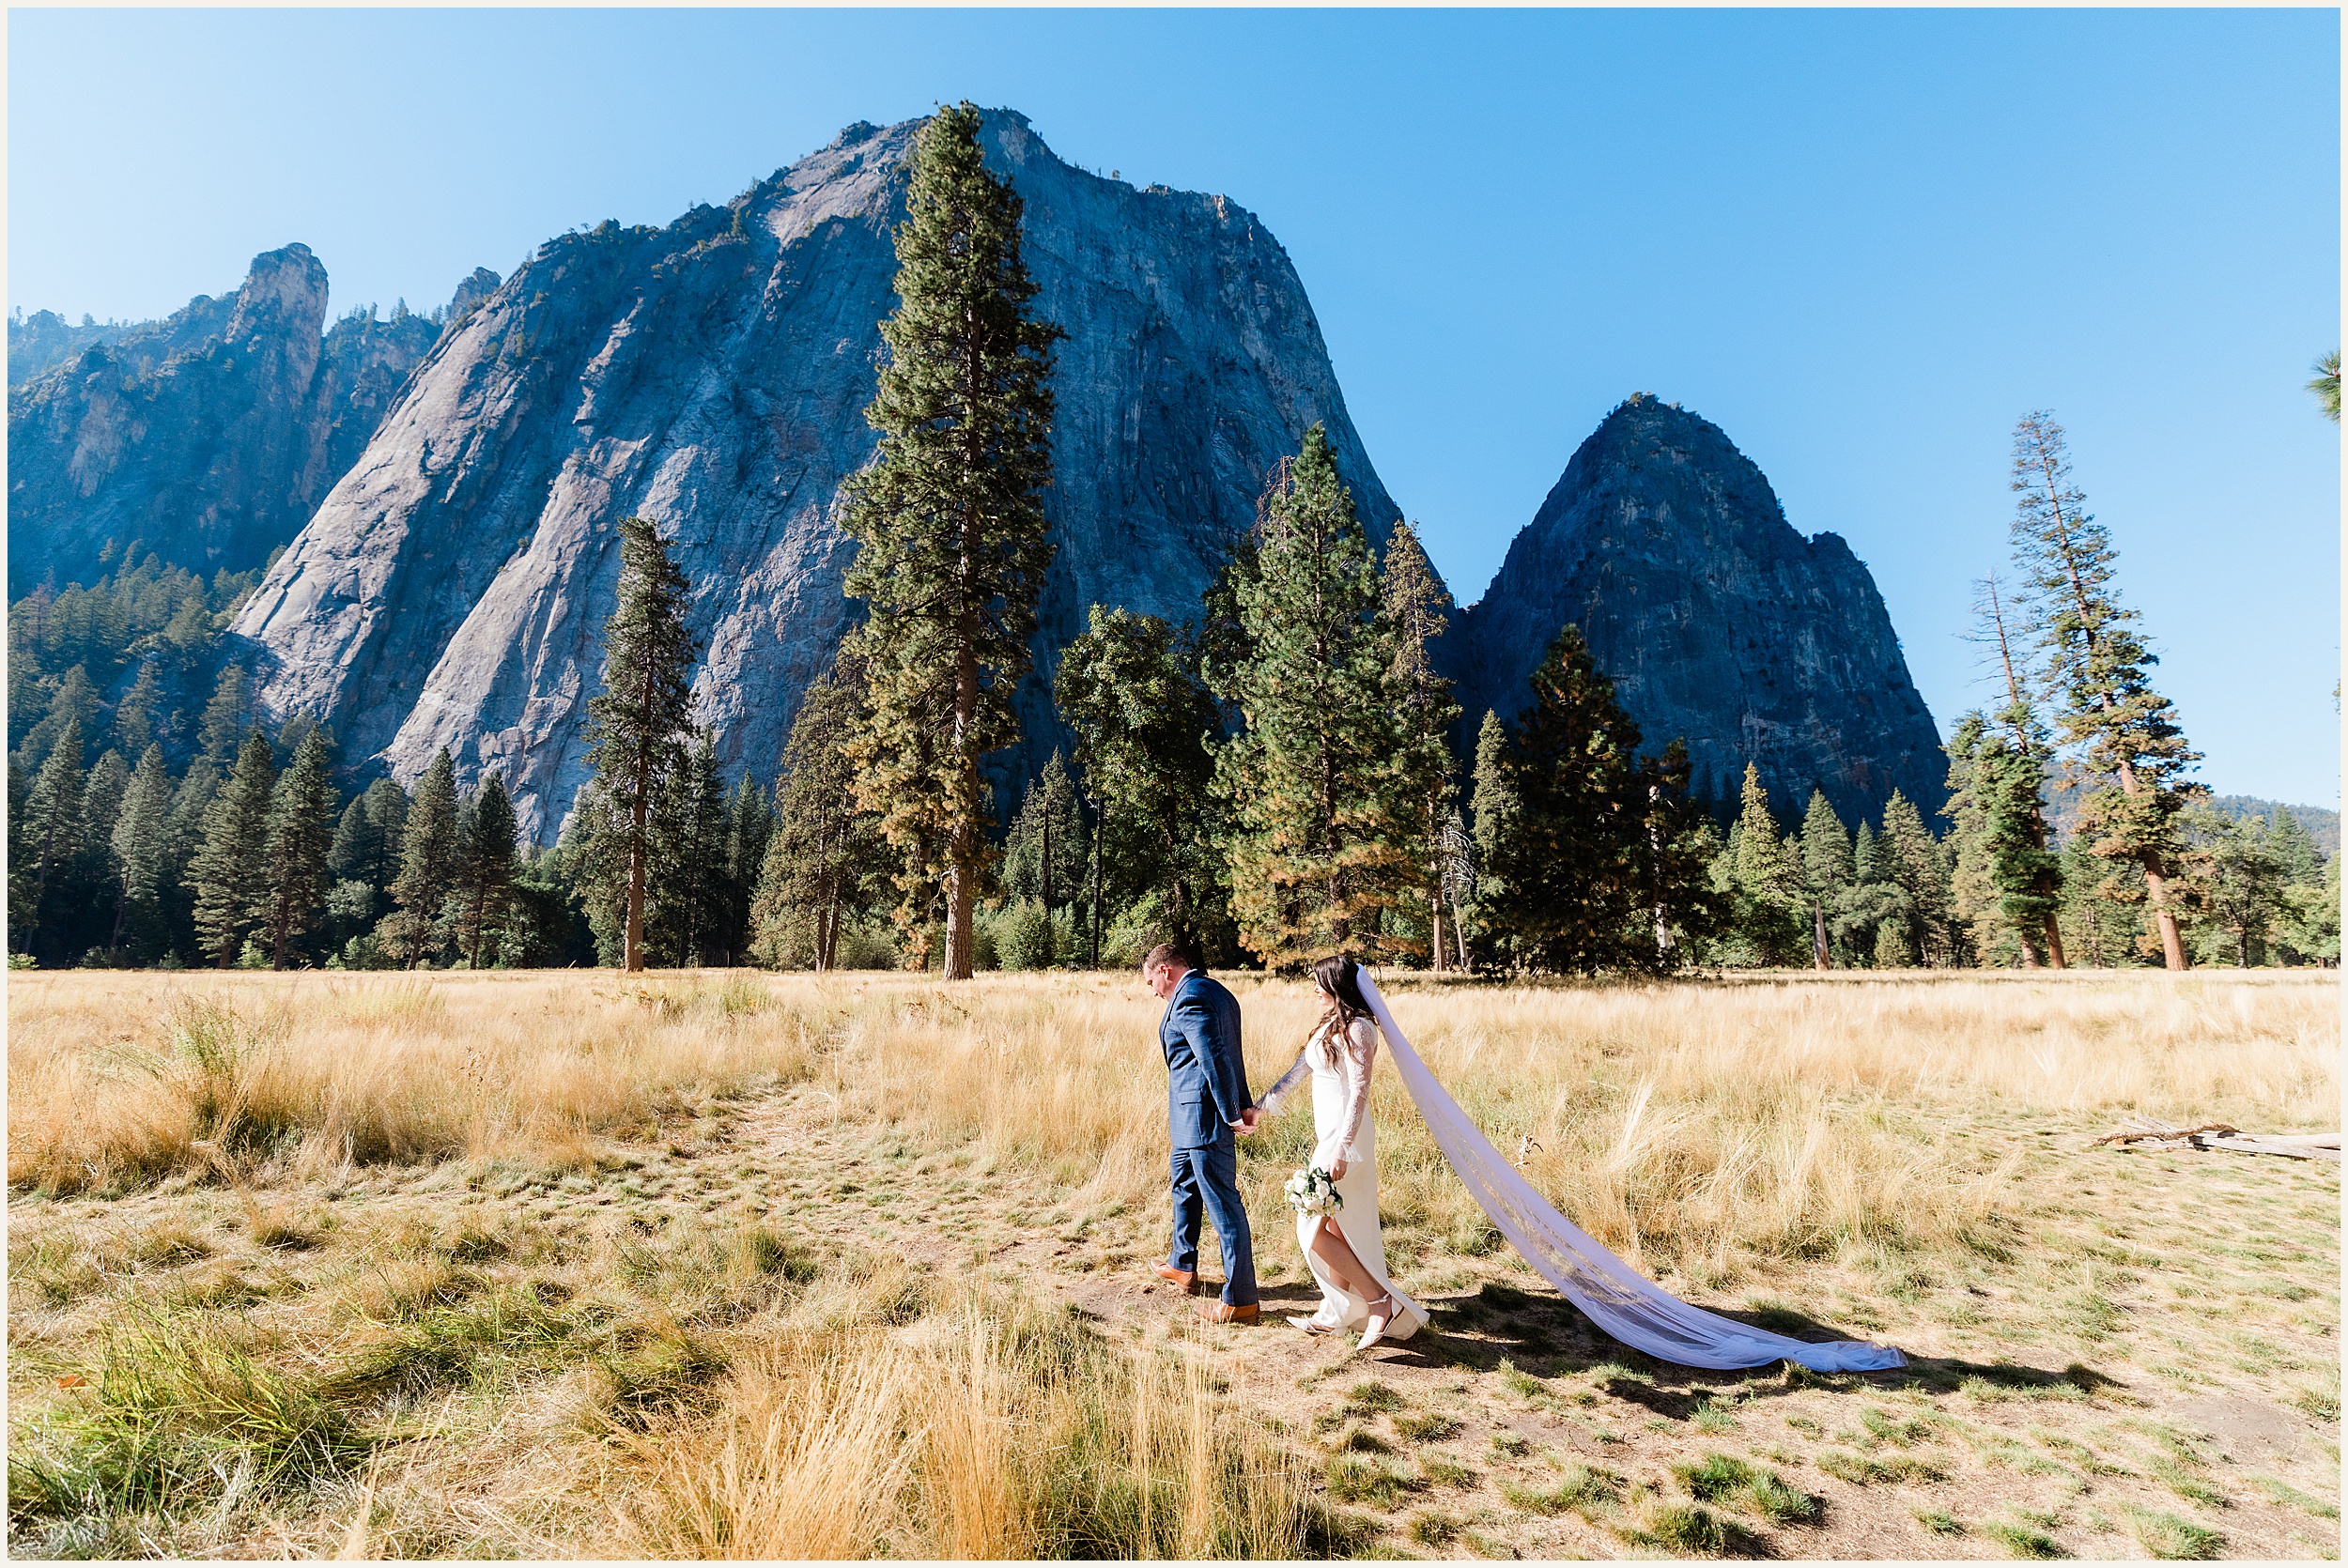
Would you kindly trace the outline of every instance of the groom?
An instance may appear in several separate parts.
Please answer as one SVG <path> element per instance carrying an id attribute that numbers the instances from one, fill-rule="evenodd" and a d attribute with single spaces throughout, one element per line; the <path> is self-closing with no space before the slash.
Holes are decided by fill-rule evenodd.
<path id="1" fill-rule="evenodd" d="M 1227 989 L 1190 966 L 1179 946 L 1162 943 L 1143 961 L 1143 977 L 1154 994 L 1168 1003 L 1160 1026 L 1161 1045 L 1168 1067 L 1173 1211 L 1172 1256 L 1153 1271 L 1189 1292 L 1194 1285 L 1202 1207 L 1211 1215 L 1224 1253 L 1227 1280 L 1220 1301 L 1197 1305 L 1197 1316 L 1213 1323 L 1255 1323 L 1259 1314 L 1248 1220 L 1236 1183 L 1235 1131 L 1253 1131 L 1259 1115 L 1247 1093 L 1238 1003 Z"/>

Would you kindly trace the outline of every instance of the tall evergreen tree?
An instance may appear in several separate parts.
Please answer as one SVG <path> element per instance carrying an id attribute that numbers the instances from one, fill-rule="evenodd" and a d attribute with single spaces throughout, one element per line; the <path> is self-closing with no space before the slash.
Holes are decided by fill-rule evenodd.
<path id="1" fill-rule="evenodd" d="M 1075 902 L 1081 895 L 1088 863 L 1088 832 L 1075 785 L 1057 750 L 1041 775 L 1029 785 L 1005 842 L 1003 887 L 1012 899 L 1038 900 L 1048 911 Z"/>
<path id="2" fill-rule="evenodd" d="M 149 744 L 145 749 L 116 818 L 111 838 L 116 870 L 114 916 L 109 948 L 151 958 L 164 939 L 162 895 L 170 868 L 171 838 L 169 819 L 171 790 L 161 746 Z"/>
<path id="3" fill-rule="evenodd" d="M 248 677 L 242 667 L 232 663 L 223 669 L 199 723 L 198 739 L 204 756 L 224 766 L 249 728 L 251 706 Z"/>
<path id="4" fill-rule="evenodd" d="M 267 826 L 267 893 L 260 913 L 261 934 L 270 951 L 272 969 L 287 969 L 296 958 L 295 943 L 318 928 L 325 912 L 326 894 L 332 882 L 329 862 L 337 795 L 330 781 L 331 751 L 324 733 L 314 727 L 303 739 L 290 766 L 275 785 Z"/>
<path id="5" fill-rule="evenodd" d="M 2186 968 L 2186 957 L 2168 886 L 2180 850 L 2176 818 L 2202 792 L 2184 776 L 2200 755 L 2188 748 L 2168 700 L 2153 690 L 2147 671 L 2157 662 L 2134 630 L 2139 612 L 2122 607 L 2112 582 L 2116 555 L 2108 531 L 2084 510 L 2085 497 L 2073 482 L 2062 428 L 2044 410 L 2026 415 L 2016 427 L 2012 484 L 2018 502 L 2012 531 L 2015 553 L 2034 596 L 2034 624 L 2048 661 L 2047 678 L 2061 701 L 2056 719 L 2090 776 L 2103 782 L 2081 804 L 2079 829 L 2102 857 L 2139 867 L 2165 962 L 2172 971 Z"/>
<path id="6" fill-rule="evenodd" d="M 646 906 L 647 950 L 679 968 L 711 963 L 724 940 L 729 892 L 726 880 L 727 826 L 725 788 L 711 736 L 704 731 L 696 737 L 683 762 L 667 780 L 653 814 L 650 836 L 652 874 Z"/>
<path id="7" fill-rule="evenodd" d="M 1315 424 L 1287 474 L 1270 492 L 1259 530 L 1257 576 L 1239 584 L 1241 615 L 1253 650 L 1228 694 L 1246 722 L 1217 758 L 1216 789 L 1233 814 L 1228 847 L 1232 899 L 1243 943 L 1276 966 L 1292 966 L 1350 946 L 1383 946 L 1375 934 L 1379 915 L 1399 898 L 1395 888 L 1413 869 L 1413 823 L 1399 817 L 1394 779 L 1400 744 L 1389 674 L 1395 653 L 1370 544 L 1341 482 L 1323 426 Z"/>
<path id="8" fill-rule="evenodd" d="M 1799 855 L 1785 848 L 1755 765 L 1749 761 L 1741 783 L 1739 814 L 1729 845 L 1731 875 L 1732 928 L 1743 937 L 1760 961 L 1770 964 L 1790 964 L 1810 949 L 1810 906 Z"/>
<path id="9" fill-rule="evenodd" d="M 444 746 L 418 780 L 403 828 L 401 867 L 390 891 L 399 909 L 384 919 L 378 932 L 387 953 L 404 967 L 411 968 L 441 952 L 446 937 L 442 916 L 455 879 L 458 848 L 457 806 L 452 757 Z"/>
<path id="10" fill-rule="evenodd" d="M 1908 916 L 1901 945 L 1927 963 L 1943 966 L 1954 960 L 1950 925 L 1950 884 L 1953 869 L 1943 848 L 1925 826 L 1915 806 L 1896 788 L 1885 803 L 1883 830 L 1877 840 L 1877 856 L 1887 879 L 1907 894 Z"/>
<path id="11" fill-rule="evenodd" d="M 59 897 L 82 851 L 85 833 L 83 726 L 79 717 L 70 715 L 41 765 L 24 804 L 25 829 L 23 847 L 33 862 L 30 901 L 30 928 L 23 932 L 28 952 L 36 931 L 51 932 L 59 922 Z"/>
<path id="12" fill-rule="evenodd" d="M 1850 837 L 1824 793 L 1815 788 L 1805 814 L 1800 838 L 1802 877 L 1810 900 L 1813 930 L 1813 960 L 1818 970 L 1831 967 L 1828 913 L 1835 908 L 1844 892 L 1853 884 L 1855 875 Z"/>
<path id="13" fill-rule="evenodd" d="M 722 961 L 730 967 L 749 961 L 751 932 L 751 905 L 775 826 L 774 804 L 765 791 L 746 776 L 738 781 L 728 807 L 725 874 L 727 892 L 726 927 L 722 940 Z"/>
<path id="14" fill-rule="evenodd" d="M 859 725 L 861 699 L 851 664 L 808 687 L 784 750 L 782 775 L 776 787 L 776 819 L 751 909 L 751 952 L 758 961 L 771 967 L 811 967 L 823 973 L 835 967 L 842 931 L 874 903 L 888 856 L 877 816 L 863 809 L 856 792 L 856 767 L 844 749 Z"/>
<path id="15" fill-rule="evenodd" d="M 866 665 L 867 722 L 851 744 L 862 797 L 905 858 L 900 883 L 904 920 L 936 890 L 945 905 L 947 978 L 971 976 L 975 905 L 988 865 L 989 793 L 980 763 L 1017 734 L 1012 695 L 1030 666 L 1036 604 L 1052 551 L 1039 493 L 1051 479 L 1050 349 L 1064 332 L 1030 313 L 1037 289 L 1021 258 L 1022 201 L 1008 183 L 986 171 L 978 140 L 982 115 L 967 101 L 937 112 L 919 133 L 909 176 L 905 219 L 896 232 L 898 308 L 880 326 L 889 353 L 866 418 L 881 433 L 877 460 L 848 483 L 844 527 L 860 546 L 844 586 L 868 610 L 854 644 Z"/>
<path id="16" fill-rule="evenodd" d="M 499 773 L 491 771 L 464 804 L 458 820 L 458 846 L 452 888 L 458 907 L 454 931 L 457 949 L 471 969 L 478 970 L 496 959 L 505 927 L 516 878 L 517 823 L 512 803 Z"/>
<path id="17" fill-rule="evenodd" d="M 631 974 L 644 968 L 644 912 L 655 803 L 687 758 L 684 739 L 691 726 L 692 699 L 687 678 L 701 650 L 684 623 L 689 587 L 651 522 L 632 516 L 620 524 L 623 558 L 617 606 L 606 624 L 604 690 L 590 701 L 590 757 L 602 795 L 619 815 L 619 840 L 610 848 L 626 863 L 624 964 Z"/>
<path id="18" fill-rule="evenodd" d="M 1707 908 L 1707 851 L 1697 828 L 1703 812 L 1687 802 L 1685 747 L 1675 742 L 1662 760 L 1639 759 L 1640 734 L 1574 625 L 1562 629 L 1530 683 L 1534 699 L 1494 757 L 1479 743 L 1479 784 L 1497 784 L 1484 858 L 1493 887 L 1479 894 L 1478 910 L 1495 951 L 1527 967 L 1553 972 L 1661 969 L 1675 964 L 1693 915 Z"/>
<path id="19" fill-rule="evenodd" d="M 116 705 L 114 719 L 114 742 L 126 757 L 142 757 L 148 745 L 158 740 L 158 727 L 162 718 L 164 699 L 154 660 L 143 660 L 132 687 Z"/>
<path id="20" fill-rule="evenodd" d="M 1470 918 L 1480 945 L 1492 945 L 1500 933 L 1496 925 L 1497 912 L 1508 906 L 1514 895 L 1507 883 L 1508 847 L 1517 837 L 1522 806 L 1509 763 L 1507 733 L 1496 715 L 1489 709 L 1479 728 L 1472 780 L 1470 808 L 1473 818 L 1474 891 Z"/>
<path id="21" fill-rule="evenodd" d="M 1103 920 L 1101 882 L 1111 841 L 1120 846 L 1120 881 L 1134 894 L 1161 900 L 1169 938 L 1191 951 L 1199 944 L 1203 908 L 1219 887 L 1219 857 L 1208 830 L 1214 761 L 1208 745 L 1220 725 L 1215 700 L 1185 654 L 1198 652 L 1158 617 L 1096 605 L 1089 610 L 1088 628 L 1063 650 L 1055 681 L 1055 705 L 1076 736 L 1078 763 L 1094 807 L 1091 922 L 1095 961 Z"/>
<path id="22" fill-rule="evenodd" d="M 219 969 L 236 964 L 268 901 L 270 809 L 275 778 L 272 746 L 257 730 L 245 742 L 230 776 L 206 812 L 203 841 L 189 867 L 186 878 L 194 895 L 193 928 L 203 954 Z"/>
<path id="23" fill-rule="evenodd" d="M 1444 829 L 1454 806 L 1456 764 L 1446 737 L 1461 713 L 1449 682 L 1436 671 L 1430 643 L 1444 632 L 1454 604 L 1410 523 L 1397 521 L 1383 567 L 1383 612 L 1397 651 L 1388 673 L 1399 732 L 1392 781 L 1397 799 L 1389 813 L 1404 832 L 1398 891 L 1426 901 L 1429 963 L 1438 973 L 1444 968 Z"/>

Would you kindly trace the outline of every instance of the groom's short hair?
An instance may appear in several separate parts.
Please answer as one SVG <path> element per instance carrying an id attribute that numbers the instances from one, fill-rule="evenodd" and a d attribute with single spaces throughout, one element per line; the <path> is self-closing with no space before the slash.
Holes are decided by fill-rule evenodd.
<path id="1" fill-rule="evenodd" d="M 1173 943 L 1163 943 L 1151 949 L 1141 965 L 1145 972 L 1163 967 L 1188 969 L 1194 967 L 1182 947 Z"/>

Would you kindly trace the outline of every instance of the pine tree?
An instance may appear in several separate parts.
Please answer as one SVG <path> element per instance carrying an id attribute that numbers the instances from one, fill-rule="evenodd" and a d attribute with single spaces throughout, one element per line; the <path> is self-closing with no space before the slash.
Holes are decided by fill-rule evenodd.
<path id="1" fill-rule="evenodd" d="M 1805 815 L 1800 839 L 1800 859 L 1803 882 L 1809 896 L 1813 928 L 1813 956 L 1815 967 L 1822 970 L 1831 967 L 1828 913 L 1855 880 L 1851 838 L 1823 792 L 1814 789 Z"/>
<path id="2" fill-rule="evenodd" d="M 496 958 L 505 925 L 515 880 L 517 851 L 517 822 L 511 802 L 499 773 L 489 772 L 459 812 L 457 850 L 452 885 L 458 909 L 454 932 L 457 948 L 471 969 L 478 970 Z"/>
<path id="3" fill-rule="evenodd" d="M 275 784 L 267 827 L 267 896 L 257 914 L 273 969 L 283 971 L 293 963 L 296 941 L 319 928 L 332 878 L 329 862 L 337 795 L 330 781 L 330 748 L 323 732 L 313 728 L 302 741 L 290 767 Z"/>
<path id="4" fill-rule="evenodd" d="M 624 821 L 612 853 L 624 853 L 626 869 L 624 962 L 631 974 L 644 968 L 644 913 L 654 805 L 687 758 L 683 738 L 691 727 L 692 698 L 687 680 L 700 646 L 684 623 L 689 587 L 651 522 L 634 516 L 621 522 L 623 559 L 617 606 L 605 626 L 604 691 L 590 700 L 590 760 L 602 793 Z"/>
<path id="5" fill-rule="evenodd" d="M 1509 845 L 1517 835 L 1521 803 L 1512 775 L 1506 731 L 1493 712 L 1488 711 L 1479 728 L 1473 776 L 1470 809 L 1473 816 L 1474 891 L 1470 918 L 1480 944 L 1491 945 L 1498 935 L 1495 912 L 1508 905 L 1513 894 L 1505 875 Z"/>
<path id="6" fill-rule="evenodd" d="M 1754 764 L 1749 761 L 1741 784 L 1739 815 L 1732 834 L 1731 852 L 1733 914 L 1730 924 L 1765 964 L 1787 964 L 1808 949 L 1809 901 L 1798 853 L 1789 852 L 1780 832 Z"/>
<path id="7" fill-rule="evenodd" d="M 170 868 L 171 838 L 169 819 L 171 790 L 161 746 L 147 746 L 116 818 L 111 838 L 116 870 L 114 920 L 109 948 L 150 955 L 163 939 L 162 894 Z"/>
<path id="8" fill-rule="evenodd" d="M 143 661 L 132 687 L 116 706 L 114 717 L 114 742 L 126 757 L 139 757 L 158 738 L 157 728 L 163 715 L 163 696 L 153 660 Z"/>
<path id="9" fill-rule="evenodd" d="M 24 765 L 37 777 L 39 769 L 52 752 L 65 728 L 77 723 L 85 741 L 93 729 L 98 695 L 84 668 L 77 664 L 48 688 L 46 713 L 26 735 L 21 751 Z"/>
<path id="10" fill-rule="evenodd" d="M 36 931 L 50 933 L 59 923 L 60 894 L 84 846 L 85 832 L 83 727 L 78 716 L 69 715 L 35 780 L 26 800 L 23 847 L 33 861 L 30 928 L 23 933 L 28 952 Z"/>
<path id="11" fill-rule="evenodd" d="M 203 756 L 224 765 L 247 730 L 250 715 L 249 681 L 243 667 L 231 663 L 222 670 L 213 693 L 205 709 L 197 734 Z"/>
<path id="12" fill-rule="evenodd" d="M 726 926 L 722 940 L 722 961 L 730 967 L 748 961 L 751 932 L 751 904 L 775 827 L 774 805 L 765 791 L 747 776 L 738 781 L 728 807 L 725 874 L 727 895 Z"/>
<path id="13" fill-rule="evenodd" d="M 404 967 L 412 968 L 439 954 L 444 945 L 443 915 L 454 884 L 458 849 L 456 800 L 452 756 L 444 746 L 418 780 L 403 827 L 401 867 L 390 891 L 399 908 L 383 921 L 378 931 L 386 953 Z"/>
<path id="14" fill-rule="evenodd" d="M 2139 612 L 2121 607 L 2112 581 L 2116 555 L 2108 531 L 2084 511 L 2085 496 L 2073 484 L 2062 429 L 2047 411 L 2035 411 L 2016 424 L 2012 487 L 2019 499 L 2012 531 L 2015 552 L 2033 594 L 2033 624 L 2048 659 L 2046 680 L 2061 700 L 2056 720 L 2090 775 L 2102 782 L 2082 803 L 2078 830 L 2104 858 L 2139 867 L 2165 962 L 2172 971 L 2186 968 L 2186 952 L 2168 888 L 2179 852 L 2177 815 L 2202 792 L 2183 776 L 2201 758 L 2187 746 L 2168 701 L 2153 690 L 2147 671 L 2157 662 L 2133 628 Z"/>
<path id="15" fill-rule="evenodd" d="M 900 920 L 912 925 L 934 889 L 944 898 L 947 978 L 970 977 L 975 902 L 988 865 L 989 793 L 980 764 L 1017 734 L 1012 694 L 1030 667 L 1036 600 L 1053 552 L 1038 494 L 1051 480 L 1050 348 L 1064 333 L 1029 314 L 1036 290 L 1021 257 L 1022 202 L 1008 182 L 987 173 L 979 146 L 981 115 L 967 101 L 937 112 L 919 133 L 909 176 L 905 219 L 896 232 L 898 309 L 880 325 L 889 353 L 866 418 L 881 435 L 876 461 L 847 484 L 844 529 L 861 546 L 844 586 L 868 610 L 854 645 L 866 666 L 866 723 L 850 746 L 867 808 L 880 813 L 888 840 L 904 853 Z"/>
<path id="16" fill-rule="evenodd" d="M 726 792 L 711 736 L 703 732 L 688 748 L 683 764 L 671 775 L 653 811 L 650 835 L 651 852 L 645 919 L 647 949 L 678 968 L 705 964 L 723 941 L 728 893 L 725 878 L 726 833 Z"/>
<path id="17" fill-rule="evenodd" d="M 1211 787 L 1215 764 L 1208 744 L 1220 726 L 1214 699 L 1184 655 L 1200 653 L 1157 617 L 1095 605 L 1089 611 L 1087 630 L 1063 649 L 1055 681 L 1055 705 L 1076 737 L 1076 756 L 1093 808 L 1092 962 L 1098 963 L 1104 865 L 1114 843 L 1124 890 L 1161 901 L 1169 940 L 1195 951 L 1200 936 L 1203 908 L 1217 895 L 1219 854 L 1213 839 Z"/>
<path id="18" fill-rule="evenodd" d="M 1037 900 L 1047 912 L 1075 901 L 1083 886 L 1088 856 L 1088 832 L 1076 789 L 1058 752 L 1055 751 L 1043 772 L 1030 783 L 1005 843 L 1002 873 L 1004 889 L 1012 899 Z"/>
<path id="19" fill-rule="evenodd" d="M 266 736 L 256 730 L 245 741 L 232 774 L 206 812 L 203 841 L 189 867 L 186 878 L 194 895 L 193 926 L 203 953 L 221 970 L 236 964 L 268 900 L 270 808 L 275 777 L 272 749 Z"/>
<path id="20" fill-rule="evenodd" d="M 784 750 L 782 775 L 776 787 L 776 818 L 751 909 L 751 952 L 758 961 L 772 967 L 808 966 L 823 973 L 835 967 L 842 929 L 872 906 L 888 857 L 877 817 L 862 809 L 856 792 L 856 767 L 844 749 L 859 724 L 861 698 L 850 665 L 808 687 Z"/>
<path id="21" fill-rule="evenodd" d="M 1953 869 L 1943 848 L 1925 826 L 1914 805 L 1896 788 L 1885 803 L 1883 830 L 1877 846 L 1877 856 L 1888 879 L 1906 894 L 1909 912 L 1900 945 L 1927 964 L 1943 965 L 1954 960 L 1950 926 L 1950 889 Z"/>
<path id="22" fill-rule="evenodd" d="M 2321 885 L 2325 860 L 2305 827 L 2289 809 L 2279 805 L 2273 807 L 2265 823 L 2266 842 L 2280 866 L 2287 885 Z"/>
<path id="23" fill-rule="evenodd" d="M 1385 554 L 1382 581 L 1383 614 L 1397 650 L 1388 674 L 1400 734 L 1391 785 L 1397 797 L 1388 813 L 1406 832 L 1396 894 L 1426 900 L 1429 936 L 1427 948 L 1432 969 L 1444 969 L 1444 827 L 1453 810 L 1455 763 L 1446 736 L 1461 714 L 1450 682 L 1436 672 L 1430 644 L 1444 632 L 1454 604 L 1410 523 L 1398 520 Z"/>
<path id="24" fill-rule="evenodd" d="M 1401 746 L 1391 685 L 1395 638 L 1383 615 L 1376 563 L 1322 426 L 1315 424 L 1284 479 L 1274 481 L 1259 528 L 1257 576 L 1240 584 L 1240 611 L 1253 652 L 1226 694 L 1243 712 L 1246 727 L 1218 755 L 1215 789 L 1233 813 L 1228 852 L 1233 906 L 1243 943 L 1276 966 L 1291 966 L 1352 946 L 1379 947 L 1377 917 L 1399 898 L 1395 887 L 1425 860 L 1413 850 L 1413 824 L 1399 815 L 1393 773 Z"/>

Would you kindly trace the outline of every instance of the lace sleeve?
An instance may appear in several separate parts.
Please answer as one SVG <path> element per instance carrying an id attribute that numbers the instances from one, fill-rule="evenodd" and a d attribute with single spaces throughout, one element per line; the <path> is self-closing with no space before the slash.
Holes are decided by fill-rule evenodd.
<path id="1" fill-rule="evenodd" d="M 1296 1061 L 1279 1080 L 1262 1096 L 1258 1104 L 1267 1115 L 1279 1115 L 1286 1097 L 1311 1073 L 1306 1054 L 1301 1053 Z"/>
<path id="2" fill-rule="evenodd" d="M 1370 1080 L 1378 1041 L 1377 1026 L 1367 1019 L 1356 1019 L 1345 1035 L 1346 1049 L 1340 1065 L 1346 1084 L 1346 1102 L 1342 1119 L 1342 1135 L 1337 1145 L 1340 1151 L 1352 1149 L 1367 1111 Z"/>

